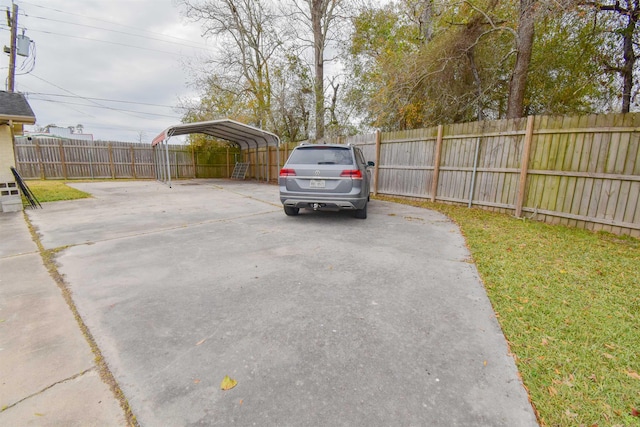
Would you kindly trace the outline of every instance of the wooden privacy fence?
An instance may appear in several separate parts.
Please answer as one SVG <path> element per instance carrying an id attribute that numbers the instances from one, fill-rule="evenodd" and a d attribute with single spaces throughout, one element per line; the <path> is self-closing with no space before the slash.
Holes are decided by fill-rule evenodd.
<path id="1" fill-rule="evenodd" d="M 375 159 L 374 192 L 389 195 L 422 198 L 507 212 L 549 222 L 640 237 L 640 113 L 568 117 L 539 116 L 520 119 L 446 125 L 426 129 L 355 136 L 339 141 L 361 146 L 368 161 Z M 79 141 L 37 137 L 30 141 L 23 136 L 16 139 L 16 161 L 18 170 L 24 178 L 156 178 L 153 148 L 147 144 Z M 277 180 L 278 171 L 290 153 L 291 146 L 244 151 L 223 148 L 213 152 L 194 152 L 187 146 L 169 145 L 171 176 L 179 178 L 228 178 L 237 160 L 251 163 L 248 178 Z"/>
<path id="2" fill-rule="evenodd" d="M 377 193 L 465 204 L 512 213 L 555 224 L 559 223 L 594 230 L 640 236 L 640 114 L 610 114 L 575 117 L 557 117 L 539 116 L 520 119 L 456 124 L 402 132 L 380 133 L 349 138 L 345 141 L 362 146 L 366 159 L 376 159 L 374 189 Z"/>
<path id="3" fill-rule="evenodd" d="M 44 137 L 17 137 L 15 143 L 17 169 L 23 178 L 50 179 L 71 179 L 120 178 L 149 179 L 157 177 L 154 156 L 166 156 L 166 152 L 159 153 L 149 144 L 119 142 L 89 141 Z M 233 148 L 195 152 L 187 145 L 168 145 L 171 174 L 173 178 L 225 178 L 230 176 L 230 171 L 241 153 Z"/>

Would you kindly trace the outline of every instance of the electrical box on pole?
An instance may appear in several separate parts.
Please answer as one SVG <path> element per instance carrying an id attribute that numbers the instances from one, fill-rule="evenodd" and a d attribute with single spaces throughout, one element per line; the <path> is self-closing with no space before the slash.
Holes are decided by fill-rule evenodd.
<path id="1" fill-rule="evenodd" d="M 17 52 L 16 50 L 17 55 L 24 57 L 28 57 L 29 55 L 29 49 L 31 41 L 30 38 L 23 34 L 17 36 L 16 44 L 17 46 Z"/>

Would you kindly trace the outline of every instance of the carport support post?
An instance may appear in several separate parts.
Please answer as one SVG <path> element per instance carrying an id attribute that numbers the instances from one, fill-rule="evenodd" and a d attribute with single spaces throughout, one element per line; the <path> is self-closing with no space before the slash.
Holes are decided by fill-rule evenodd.
<path id="1" fill-rule="evenodd" d="M 168 178 L 168 183 L 170 189 L 171 187 L 171 176 L 170 171 L 169 154 L 168 149 L 170 136 L 165 142 L 166 165 L 166 169 Z"/>
<path id="2" fill-rule="evenodd" d="M 258 181 L 260 179 L 260 175 L 259 164 L 260 164 L 259 159 L 259 154 L 258 145 L 256 142 L 255 153 L 255 160 L 256 164 L 254 169 L 255 173 L 255 177 Z"/>
<path id="3" fill-rule="evenodd" d="M 229 178 L 231 177 L 230 166 L 229 147 L 227 144 L 226 151 L 226 162 L 227 174 L 227 178 Z"/>
<path id="4" fill-rule="evenodd" d="M 158 181 L 164 182 L 164 162 L 162 162 L 162 150 L 164 142 L 163 141 L 154 147 L 156 148 L 154 152 L 155 153 L 156 175 Z"/>
<path id="5" fill-rule="evenodd" d="M 376 130 L 375 137 L 375 152 L 374 181 L 374 195 L 378 195 L 379 169 L 380 160 L 381 142 L 381 134 L 380 130 Z"/>

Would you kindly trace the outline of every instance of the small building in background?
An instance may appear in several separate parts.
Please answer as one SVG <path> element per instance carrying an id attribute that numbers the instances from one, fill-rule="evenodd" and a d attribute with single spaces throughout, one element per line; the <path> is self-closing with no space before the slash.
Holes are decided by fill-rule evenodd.
<path id="1" fill-rule="evenodd" d="M 93 134 L 80 133 L 77 128 L 67 127 L 47 126 L 43 131 L 39 132 L 26 132 L 26 135 L 34 137 L 36 136 L 47 137 L 57 137 L 65 139 L 81 140 L 86 141 L 93 141 Z"/>
<path id="2" fill-rule="evenodd" d="M 24 95 L 20 93 L 0 91 L 0 212 L 16 212 L 22 210 L 22 201 L 16 180 L 10 168 L 16 168 L 14 145 L 14 137 L 24 135 L 24 125 L 33 125 L 36 121 L 35 115 Z"/>

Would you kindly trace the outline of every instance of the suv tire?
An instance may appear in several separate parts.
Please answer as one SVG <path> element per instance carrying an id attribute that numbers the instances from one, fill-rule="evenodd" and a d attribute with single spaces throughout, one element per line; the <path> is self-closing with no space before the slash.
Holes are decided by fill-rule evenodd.
<path id="1" fill-rule="evenodd" d="M 364 207 L 361 209 L 355 210 L 354 215 L 355 218 L 360 219 L 366 219 L 367 217 L 367 204 L 369 203 L 366 203 Z"/>
<path id="2" fill-rule="evenodd" d="M 299 208 L 284 206 L 284 211 L 287 216 L 294 216 L 298 215 L 299 211 Z"/>

